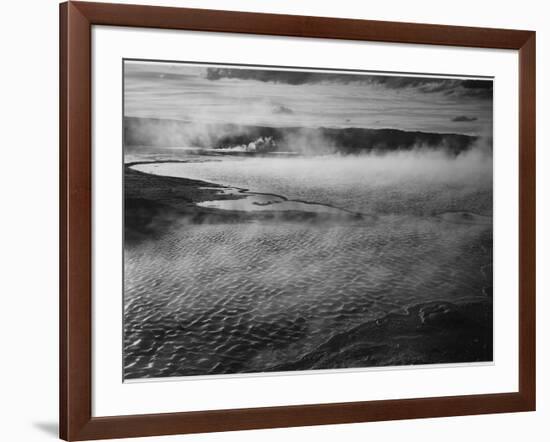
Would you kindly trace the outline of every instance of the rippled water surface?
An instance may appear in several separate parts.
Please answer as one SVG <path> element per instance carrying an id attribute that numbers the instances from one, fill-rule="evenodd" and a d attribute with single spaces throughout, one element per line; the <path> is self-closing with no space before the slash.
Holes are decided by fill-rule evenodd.
<path id="1" fill-rule="evenodd" d="M 423 302 L 434 301 L 464 302 L 483 298 L 492 283 L 492 202 L 490 161 L 482 158 L 461 157 L 451 160 L 436 155 L 419 159 L 413 156 L 398 156 L 391 160 L 346 158 L 293 159 L 248 158 L 201 162 L 135 165 L 134 169 L 153 174 L 184 177 L 228 186 L 227 192 L 245 189 L 274 196 L 225 208 L 229 210 L 248 210 L 255 201 L 263 209 L 291 200 L 328 206 L 327 210 L 344 210 L 362 213 L 369 216 L 332 222 L 312 223 L 277 220 L 230 223 L 179 224 L 158 239 L 125 245 L 125 377 L 134 378 L 218 374 L 268 371 L 282 363 L 296 361 L 333 337 L 358 325 Z M 225 210 L 215 200 L 210 207 Z"/>

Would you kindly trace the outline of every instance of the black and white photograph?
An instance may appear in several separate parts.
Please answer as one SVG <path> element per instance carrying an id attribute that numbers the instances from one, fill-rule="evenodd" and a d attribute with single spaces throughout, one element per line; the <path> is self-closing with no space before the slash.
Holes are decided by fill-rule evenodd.
<path id="1" fill-rule="evenodd" d="M 550 322 L 544 316 L 550 309 L 550 197 L 550 88 L 550 36 L 546 3 L 529 0 L 520 3 L 465 0 L 447 9 L 435 0 L 366 2 L 301 0 L 32 0 L 3 3 L 2 136 L 3 143 L 2 196 L 2 393 L 4 413 L 0 442 L 124 440 L 203 442 L 344 442 L 395 441 L 405 436 L 408 442 L 546 442 L 550 418 L 550 345 Z"/>
<path id="2" fill-rule="evenodd" d="M 493 362 L 493 78 L 446 74 L 345 71 L 292 67 L 235 65 L 125 59 L 123 63 L 123 186 L 124 218 L 123 377 L 125 381 L 177 377 L 258 374 L 479 363 Z"/>

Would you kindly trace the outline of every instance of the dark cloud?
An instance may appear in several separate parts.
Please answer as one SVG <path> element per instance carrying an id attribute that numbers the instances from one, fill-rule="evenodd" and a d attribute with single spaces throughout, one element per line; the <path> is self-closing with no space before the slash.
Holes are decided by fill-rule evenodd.
<path id="1" fill-rule="evenodd" d="M 188 74 L 165 72 L 155 71 L 139 70 L 133 71 L 128 69 L 125 73 L 125 77 L 128 78 L 138 79 L 155 80 L 163 79 L 168 80 L 177 80 L 179 81 L 194 78 L 194 76 Z"/>
<path id="2" fill-rule="evenodd" d="M 484 80 L 464 80 L 461 85 L 464 89 L 464 95 L 466 96 L 482 98 L 489 99 L 493 99 L 493 82 Z"/>
<path id="3" fill-rule="evenodd" d="M 484 99 L 493 99 L 493 86 L 492 81 L 470 80 L 458 80 L 455 89 L 451 88 L 443 92 L 447 95 L 450 95 L 473 98 Z"/>
<path id="4" fill-rule="evenodd" d="M 289 115 L 294 113 L 292 109 L 283 105 L 278 105 L 273 108 L 273 113 L 276 114 L 285 114 Z"/>
<path id="5" fill-rule="evenodd" d="M 325 81 L 335 81 L 340 82 L 346 80 L 346 76 L 338 74 L 324 74 L 308 72 L 288 71 L 277 71 L 253 69 L 214 68 L 207 68 L 206 77 L 209 80 L 217 80 L 225 78 L 230 78 L 248 80 L 253 80 L 265 82 L 281 83 L 293 85 L 299 85 L 309 83 L 317 83 Z"/>
<path id="6" fill-rule="evenodd" d="M 461 115 L 451 119 L 452 122 L 471 122 L 476 121 L 479 119 L 476 117 L 470 117 L 465 115 Z"/>
<path id="7" fill-rule="evenodd" d="M 492 90 L 492 81 L 482 80 L 463 80 L 462 83 L 463 87 L 467 89 L 475 89 Z"/>
<path id="8" fill-rule="evenodd" d="M 442 93 L 449 96 L 466 97 L 485 99 L 492 98 L 493 84 L 491 80 L 470 80 L 417 77 L 348 74 L 273 70 L 253 69 L 218 68 L 207 68 L 206 75 L 207 80 L 233 79 L 252 80 L 263 82 L 279 83 L 293 85 L 324 83 L 338 83 L 342 84 L 359 83 L 381 85 L 390 89 L 400 89 L 413 88 L 425 93 Z"/>

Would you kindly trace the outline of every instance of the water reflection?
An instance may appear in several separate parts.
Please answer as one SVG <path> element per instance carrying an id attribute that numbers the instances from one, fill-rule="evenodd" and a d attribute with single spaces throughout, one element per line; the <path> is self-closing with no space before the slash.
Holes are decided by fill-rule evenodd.
<path id="1" fill-rule="evenodd" d="M 229 196 L 236 195 L 240 197 L 236 199 L 218 199 L 196 203 L 198 206 L 225 210 L 238 211 L 296 211 L 320 213 L 329 213 L 340 214 L 348 212 L 348 211 L 327 205 L 303 201 L 289 200 L 282 196 L 271 194 L 255 193 L 236 188 L 218 188 L 204 187 L 202 188 L 218 191 L 218 195 Z"/>

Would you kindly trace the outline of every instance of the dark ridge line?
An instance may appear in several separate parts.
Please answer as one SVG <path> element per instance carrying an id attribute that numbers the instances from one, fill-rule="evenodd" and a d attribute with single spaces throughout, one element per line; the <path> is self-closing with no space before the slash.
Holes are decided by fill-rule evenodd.
<path id="1" fill-rule="evenodd" d="M 456 132 L 431 132 L 420 130 L 408 130 L 389 127 L 374 128 L 370 127 L 354 126 L 335 127 L 329 126 L 318 126 L 314 127 L 304 126 L 266 126 L 259 124 L 253 124 L 249 125 L 245 124 L 229 123 L 200 123 L 206 125 L 216 125 L 233 127 L 258 128 L 282 129 L 297 130 L 303 129 L 310 130 L 354 130 L 377 131 L 395 131 L 400 132 L 421 134 L 425 135 L 458 136 L 462 136 L 474 138 L 479 138 L 479 135 L 475 135 Z M 195 120 L 183 120 L 172 118 L 165 118 L 145 117 L 127 115 L 123 116 L 125 120 L 145 120 L 159 122 L 167 122 L 187 124 L 195 124 Z"/>
<path id="2" fill-rule="evenodd" d="M 344 127 L 321 126 L 317 127 L 254 125 L 241 125 L 233 123 L 203 123 L 204 129 L 201 133 L 187 134 L 186 129 L 191 123 L 184 120 L 132 117 L 124 117 L 124 138 L 127 146 L 163 146 L 187 143 L 196 147 L 219 149 L 225 149 L 257 142 L 263 139 L 258 148 L 259 152 L 267 153 L 285 151 L 300 153 L 300 149 L 294 144 L 294 136 L 306 140 L 320 136 L 326 143 L 325 148 L 345 155 L 350 154 L 379 151 L 384 152 L 406 151 L 421 147 L 431 150 L 442 150 L 454 156 L 471 149 L 480 136 L 452 131 L 439 132 L 388 128 L 372 128 L 348 126 Z M 152 132 L 158 135 L 153 137 Z"/>

